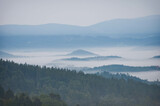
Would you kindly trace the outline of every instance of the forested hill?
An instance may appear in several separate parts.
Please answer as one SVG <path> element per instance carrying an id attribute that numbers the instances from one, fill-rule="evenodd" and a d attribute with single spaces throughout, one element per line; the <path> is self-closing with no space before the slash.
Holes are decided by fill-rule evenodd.
<path id="1" fill-rule="evenodd" d="M 67 106 L 65 102 L 61 100 L 61 97 L 57 94 L 51 93 L 48 95 L 43 95 L 45 94 L 38 96 L 30 97 L 26 94 L 25 93 L 15 94 L 14 93 L 11 89 L 9 89 L 5 91 L 3 87 L 2 88 L 0 84 L 0 106 Z"/>
<path id="2" fill-rule="evenodd" d="M 106 65 L 98 67 L 90 68 L 86 69 L 86 71 L 93 71 L 97 70 L 111 72 L 135 72 L 150 71 L 156 70 L 160 71 L 160 67 L 158 66 L 142 66 L 144 67 L 140 66 L 128 66 L 115 64 L 113 65 Z"/>
<path id="3" fill-rule="evenodd" d="M 27 92 L 30 96 L 44 94 L 52 93 L 53 92 L 60 95 L 65 102 L 70 106 L 75 106 L 78 104 L 81 106 L 160 106 L 160 87 L 156 85 L 150 85 L 140 82 L 129 79 L 130 80 L 118 79 L 111 78 L 109 79 L 103 78 L 103 77 L 91 74 L 85 74 L 82 72 L 71 71 L 66 69 L 50 68 L 31 65 L 23 64 L 18 64 L 13 62 L 7 61 L 5 61 L 1 59 L 0 62 L 0 85 L 1 85 L 6 89 L 11 88 L 14 92 L 18 93 L 23 92 Z"/>

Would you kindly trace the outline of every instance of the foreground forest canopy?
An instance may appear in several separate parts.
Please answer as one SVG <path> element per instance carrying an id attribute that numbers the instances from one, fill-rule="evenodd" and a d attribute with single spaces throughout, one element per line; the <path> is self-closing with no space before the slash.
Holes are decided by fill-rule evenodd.
<path id="1" fill-rule="evenodd" d="M 8 89 L 6 92 L 3 87 L 0 86 L 0 106 L 67 106 L 61 99 L 60 95 L 52 93 L 48 94 L 50 95 L 45 95 L 35 96 L 31 98 L 26 94 L 25 93 L 21 93 L 16 95 L 14 93 L 11 89 Z"/>
<path id="2" fill-rule="evenodd" d="M 28 99 L 29 98 L 32 98 L 36 96 L 45 95 L 47 95 L 51 93 L 55 94 L 59 94 L 61 98 L 61 102 L 65 104 L 65 103 L 69 106 L 74 106 L 78 105 L 83 106 L 160 106 L 160 87 L 157 85 L 151 85 L 130 79 L 126 80 L 124 79 L 108 78 L 104 78 L 104 77 L 92 74 L 84 74 L 82 71 L 78 72 L 65 69 L 51 68 L 37 66 L 25 64 L 19 64 L 9 61 L 5 61 L 1 59 L 0 62 L 0 84 L 6 91 L 10 89 L 14 91 L 16 95 L 20 95 L 21 93 L 25 93 L 29 95 Z M 34 102 L 34 99 L 31 99 L 31 102 Z M 53 106 L 62 106 L 58 104 Z M 11 105 L 5 105 L 8 106 L 13 106 Z M 48 105 L 48 106 L 52 106 L 52 105 Z M 49 96 L 48 99 L 50 98 Z"/>

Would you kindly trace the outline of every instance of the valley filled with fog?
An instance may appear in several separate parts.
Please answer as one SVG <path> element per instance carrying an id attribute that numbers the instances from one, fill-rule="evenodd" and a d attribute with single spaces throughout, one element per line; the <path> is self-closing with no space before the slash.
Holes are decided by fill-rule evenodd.
<path id="1" fill-rule="evenodd" d="M 130 66 L 142 66 L 140 67 L 147 66 L 160 66 L 160 59 L 158 58 L 153 58 L 154 56 L 158 56 L 160 53 L 160 48 L 158 47 L 138 47 L 134 46 L 130 47 L 126 46 L 127 47 L 107 47 L 99 48 L 101 47 L 93 48 L 72 48 L 66 49 L 68 48 L 60 49 L 25 49 L 13 50 L 15 49 L 9 50 L 3 50 L 6 52 L 13 55 L 13 57 L 2 57 L 3 59 L 12 60 L 15 62 L 20 63 L 24 63 L 36 65 L 51 67 L 65 68 L 72 69 L 80 70 L 87 67 L 88 68 L 92 68 L 106 65 L 110 65 L 114 64 Z M 151 72 L 144 71 L 140 72 L 121 72 L 123 73 L 135 76 L 146 80 L 146 79 L 150 81 L 154 81 L 158 79 L 160 80 L 160 71 L 155 70 L 151 70 Z M 90 56 L 90 54 L 86 55 L 67 55 L 78 50 L 83 50 L 92 53 Z M 109 57 L 112 56 L 116 56 L 121 58 L 110 58 L 100 59 L 105 57 Z M 95 73 L 98 71 L 89 71 L 91 72 L 86 72 L 89 73 Z M 80 59 L 82 60 L 72 60 L 72 58 Z M 86 60 L 89 58 L 96 58 L 94 59 Z M 97 57 L 101 57 L 101 58 L 97 58 Z M 96 55 L 91 55 L 94 54 Z"/>
<path id="2" fill-rule="evenodd" d="M 102 22 L 88 26 L 80 26 L 60 24 L 56 24 L 52 23 L 39 25 L 1 25 L 0 28 L 0 57 L 3 59 L 12 60 L 17 63 L 24 63 L 43 66 L 69 69 L 79 71 L 83 71 L 86 73 L 94 73 L 98 72 L 107 71 L 107 69 L 103 69 L 103 66 L 112 65 L 121 65 L 122 69 L 121 72 L 141 78 L 150 81 L 154 81 L 160 78 L 160 72 L 159 68 L 160 64 L 160 39 L 159 32 L 160 34 L 159 25 L 160 15 L 153 15 L 149 16 L 130 19 L 120 19 L 110 20 Z M 129 66 L 129 70 L 133 68 L 138 67 L 138 72 L 137 69 L 126 72 L 127 71 L 123 72 L 123 66 Z M 119 72 L 120 66 L 117 70 L 113 70 Z M 99 69 L 94 70 L 95 67 L 99 67 Z M 113 69 L 118 66 L 111 66 Z"/>

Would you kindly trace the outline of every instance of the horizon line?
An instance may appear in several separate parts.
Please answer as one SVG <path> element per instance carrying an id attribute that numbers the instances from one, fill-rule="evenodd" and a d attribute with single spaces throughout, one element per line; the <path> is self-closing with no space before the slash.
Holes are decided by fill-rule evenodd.
<path id="1" fill-rule="evenodd" d="M 35 26 L 44 25 L 51 24 L 64 25 L 74 26 L 81 27 L 87 27 L 101 23 L 108 21 L 119 20 L 129 20 L 142 18 L 147 17 L 156 16 L 160 16 L 160 14 L 155 14 L 153 15 L 149 15 L 143 16 L 132 18 L 115 18 L 102 21 L 92 24 L 88 25 L 82 25 L 72 24 L 58 23 L 49 23 L 35 24 L 0 24 L 0 26 L 11 25 L 24 26 Z"/>

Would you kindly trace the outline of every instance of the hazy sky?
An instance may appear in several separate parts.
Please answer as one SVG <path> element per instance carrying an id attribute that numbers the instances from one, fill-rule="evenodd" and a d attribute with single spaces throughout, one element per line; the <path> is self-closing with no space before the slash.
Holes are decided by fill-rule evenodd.
<path id="1" fill-rule="evenodd" d="M 82 25 L 84 26 L 94 24 L 103 21 L 118 18 L 129 18 L 140 17 L 150 15 L 160 14 L 160 0 L 0 0 L 0 25 L 5 24 L 36 24 L 57 23 L 65 24 L 78 25 Z"/>

